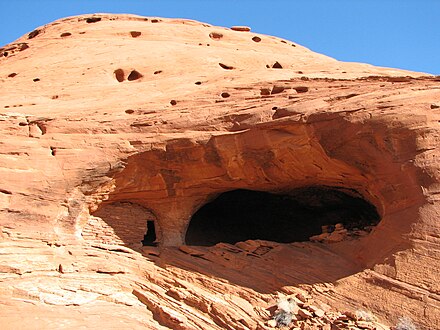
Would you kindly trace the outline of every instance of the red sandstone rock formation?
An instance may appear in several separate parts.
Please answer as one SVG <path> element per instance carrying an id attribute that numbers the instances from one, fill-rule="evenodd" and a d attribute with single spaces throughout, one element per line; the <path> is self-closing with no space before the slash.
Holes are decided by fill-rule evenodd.
<path id="1" fill-rule="evenodd" d="M 99 15 L 64 19 L 39 28 L 0 50 L 0 325 L 2 329 L 34 328 L 45 329 L 111 328 L 142 329 L 269 329 L 278 296 L 306 295 L 313 305 L 304 302 L 291 327 L 334 328 L 374 326 L 352 316 L 356 311 L 369 310 L 384 324 L 395 324 L 400 316 L 408 316 L 423 329 L 440 329 L 440 213 L 440 153 L 440 78 L 424 74 L 337 61 L 287 41 L 237 28 L 233 30 L 187 20 L 153 18 L 119 15 Z M 257 240 L 206 247 L 184 245 L 187 229 L 195 212 L 221 194 L 238 189 L 269 192 L 295 199 L 301 210 L 321 208 L 321 221 L 352 221 L 340 209 L 353 208 L 352 200 L 362 200 L 376 208 L 380 221 L 368 235 L 331 244 L 311 242 L 281 243 Z M 148 220 L 154 222 L 156 241 L 160 247 L 142 246 Z M 267 229 L 277 220 L 267 217 Z"/>

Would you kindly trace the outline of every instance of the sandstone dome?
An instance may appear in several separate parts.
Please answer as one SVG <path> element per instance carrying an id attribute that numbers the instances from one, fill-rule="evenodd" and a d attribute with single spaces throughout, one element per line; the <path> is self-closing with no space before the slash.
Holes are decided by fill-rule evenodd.
<path id="1" fill-rule="evenodd" d="M 315 328 L 338 311 L 371 310 L 383 324 L 393 325 L 400 316 L 409 316 L 423 329 L 440 329 L 440 220 L 440 152 L 440 79 L 431 75 L 356 63 L 345 63 L 311 51 L 293 42 L 237 28 L 230 29 L 188 20 L 103 14 L 66 18 L 37 29 L 0 49 L 0 256 L 0 326 L 5 329 L 27 328 L 56 329 L 101 328 L 204 329 L 269 329 L 270 308 L 279 295 L 297 295 L 315 302 L 327 316 L 298 320 Z M 347 228 L 335 242 L 310 242 L 303 237 L 321 234 L 315 228 L 342 224 Z M 359 236 L 347 235 L 362 226 L 370 228 Z"/>

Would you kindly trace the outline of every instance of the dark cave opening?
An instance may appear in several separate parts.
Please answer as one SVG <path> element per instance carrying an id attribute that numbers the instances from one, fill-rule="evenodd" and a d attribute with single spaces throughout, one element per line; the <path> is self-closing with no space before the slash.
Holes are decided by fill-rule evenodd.
<path id="1" fill-rule="evenodd" d="M 148 220 L 147 223 L 147 231 L 145 235 L 144 234 L 144 238 L 142 241 L 142 245 L 145 246 L 155 246 L 157 245 L 156 236 L 155 226 L 155 222 L 151 220 Z"/>
<path id="2" fill-rule="evenodd" d="M 355 230 L 369 226 L 374 226 L 380 221 L 380 217 L 375 207 L 355 192 L 349 194 L 338 189 L 327 187 L 306 187 L 293 190 L 285 194 L 277 194 L 266 192 L 239 189 L 223 193 L 214 200 L 200 208 L 193 216 L 188 227 L 185 240 L 188 245 L 210 246 L 222 242 L 234 244 L 240 241 L 257 239 L 285 243 L 308 241 L 311 236 L 322 234 L 322 226 L 328 225 L 331 229 L 335 224 L 342 223 L 347 230 Z"/>

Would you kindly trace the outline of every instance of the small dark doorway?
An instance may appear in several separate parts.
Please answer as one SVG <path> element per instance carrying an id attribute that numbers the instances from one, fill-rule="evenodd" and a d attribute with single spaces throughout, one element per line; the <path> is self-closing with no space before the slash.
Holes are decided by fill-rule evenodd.
<path id="1" fill-rule="evenodd" d="M 234 243 L 251 239 L 258 239 L 286 243 L 302 241 L 307 241 L 310 237 L 321 233 L 321 226 L 343 223 L 345 228 L 349 229 L 375 225 L 379 222 L 380 218 L 374 206 L 360 197 L 355 197 L 339 190 L 325 187 L 307 187 L 292 191 L 287 194 L 275 194 L 266 192 L 246 190 L 236 190 L 224 193 L 211 202 L 205 205 L 193 215 L 186 234 L 186 244 L 206 246 L 214 245 L 220 242 Z"/>
<path id="2" fill-rule="evenodd" d="M 155 223 L 154 221 L 148 220 L 147 223 L 147 231 L 142 242 L 143 246 L 156 246 L 157 244 L 156 240 Z"/>

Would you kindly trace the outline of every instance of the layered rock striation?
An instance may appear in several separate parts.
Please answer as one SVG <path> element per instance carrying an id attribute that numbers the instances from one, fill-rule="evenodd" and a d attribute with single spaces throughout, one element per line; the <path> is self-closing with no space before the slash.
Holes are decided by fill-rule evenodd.
<path id="1" fill-rule="evenodd" d="M 35 325 L 42 328 L 108 327 L 194 329 L 264 329 L 270 327 L 270 308 L 280 295 L 307 294 L 320 303 L 324 313 L 368 309 L 385 324 L 395 324 L 400 316 L 409 316 L 423 329 L 439 329 L 440 191 L 440 78 L 429 75 L 356 63 L 344 63 L 316 53 L 289 41 L 240 29 L 234 30 L 187 20 L 105 14 L 67 18 L 39 28 L 0 50 L 0 304 L 0 323 L 4 329 Z M 232 191 L 253 191 L 269 193 L 298 206 L 285 216 L 297 220 L 292 232 L 314 223 L 314 235 L 321 235 L 321 226 L 343 223 L 346 228 L 373 224 L 371 233 L 330 243 L 260 240 L 259 234 L 277 225 L 272 216 L 283 202 L 262 199 L 255 207 L 265 205 L 264 211 L 256 211 L 244 228 L 257 226 L 258 213 L 265 213 L 248 241 L 234 244 L 221 241 L 213 246 L 187 246 L 187 231 L 195 214 L 205 206 Z M 205 227 L 215 220 L 222 228 L 221 209 L 233 204 L 225 204 L 205 218 Z M 244 200 L 237 192 L 237 221 L 242 218 Z M 320 327 L 306 318 L 294 322 Z M 333 322 L 331 317 L 321 317 L 322 325 Z M 235 222 L 224 226 L 232 232 Z M 365 222 L 373 213 L 374 223 Z M 203 228 L 196 234 L 203 239 Z"/>

